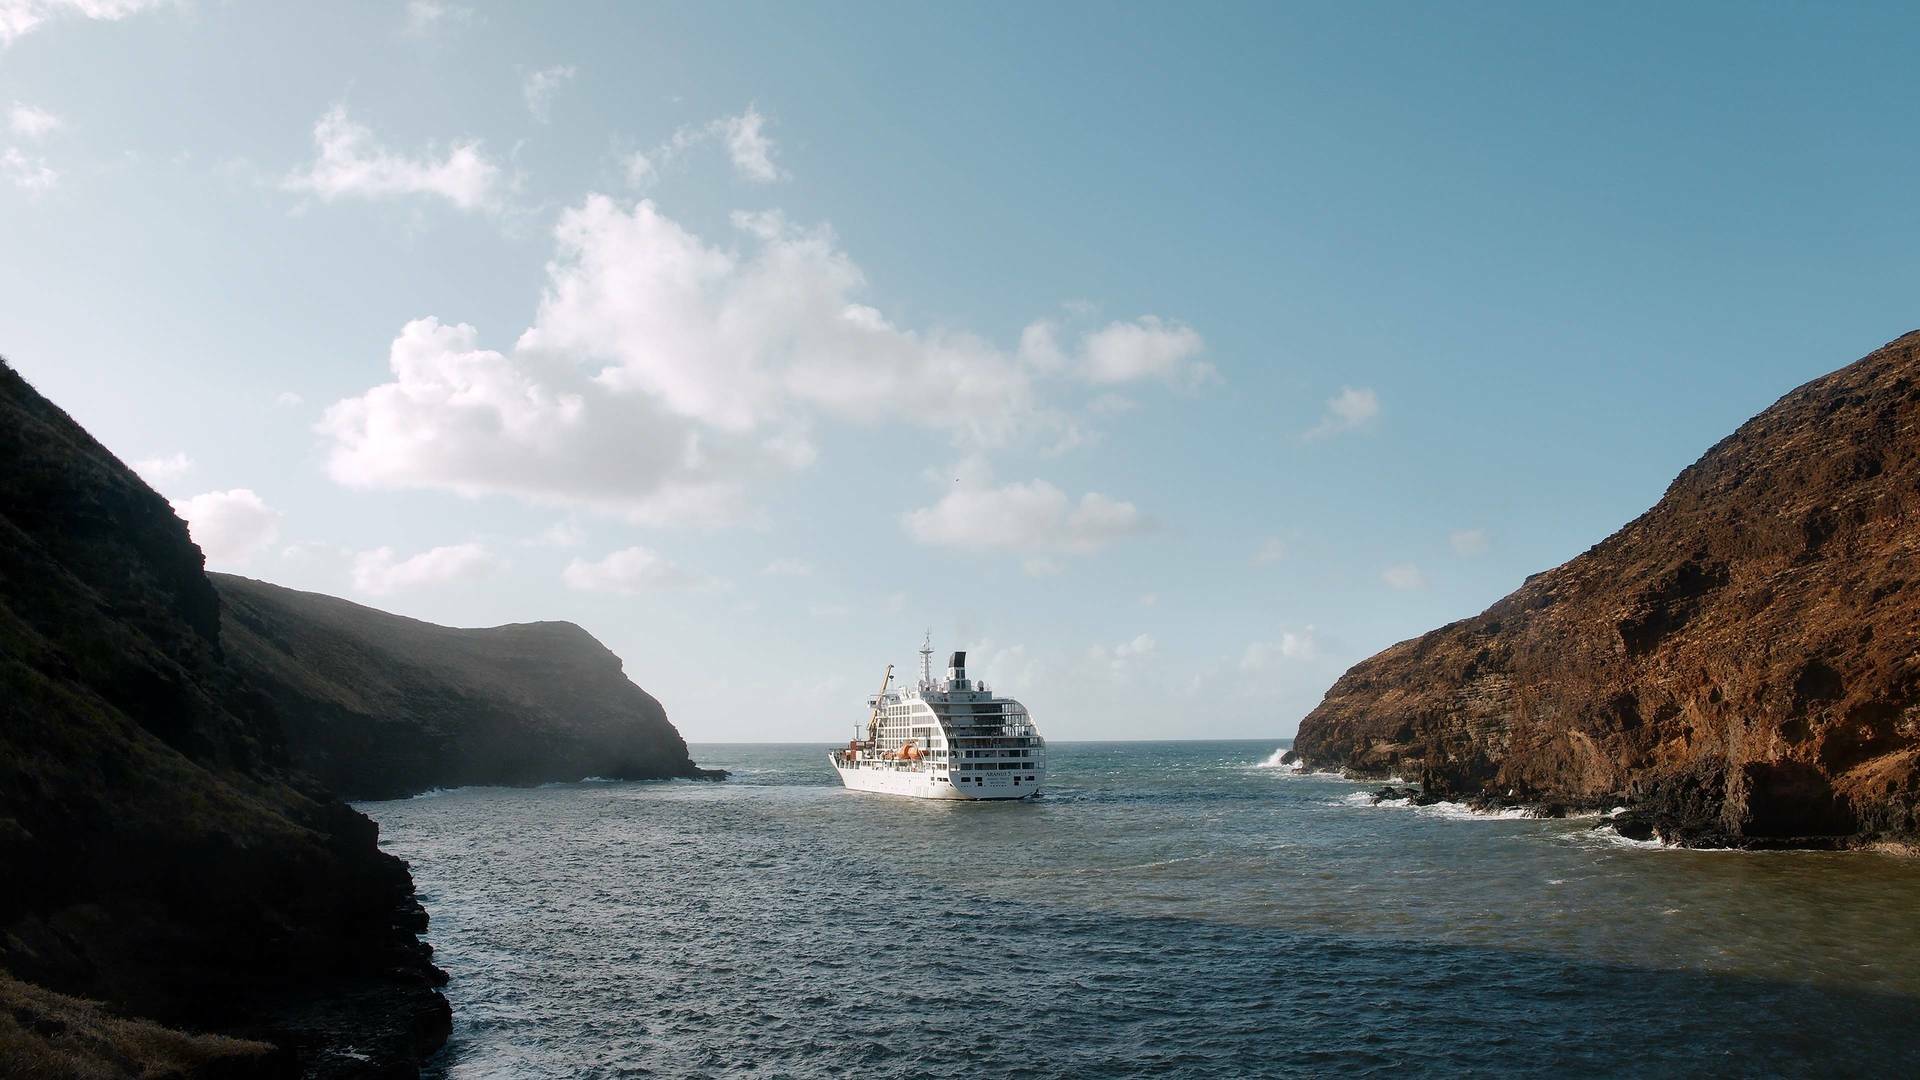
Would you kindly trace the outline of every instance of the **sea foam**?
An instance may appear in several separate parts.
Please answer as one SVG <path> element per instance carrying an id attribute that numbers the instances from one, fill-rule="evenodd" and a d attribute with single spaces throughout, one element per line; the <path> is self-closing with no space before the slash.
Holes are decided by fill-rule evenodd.
<path id="1" fill-rule="evenodd" d="M 1348 794 L 1341 800 L 1344 805 L 1367 807 L 1406 808 L 1426 816 L 1457 821 L 1473 821 L 1527 819 L 1537 816 L 1522 806 L 1489 810 L 1475 809 L 1459 802 L 1443 801 L 1417 807 L 1407 798 L 1376 800 L 1372 792 L 1357 791 Z"/>
<path id="2" fill-rule="evenodd" d="M 1294 772 L 1300 772 L 1304 770 L 1304 762 L 1297 759 L 1291 763 L 1283 760 L 1290 751 L 1284 748 L 1274 750 L 1267 758 L 1257 764 L 1256 768 L 1279 769 Z"/>

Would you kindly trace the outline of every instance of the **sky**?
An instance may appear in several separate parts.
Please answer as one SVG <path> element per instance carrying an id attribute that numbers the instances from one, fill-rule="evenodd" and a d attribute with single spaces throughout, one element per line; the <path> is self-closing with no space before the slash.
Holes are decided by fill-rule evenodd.
<path id="1" fill-rule="evenodd" d="M 1918 326 L 1919 14 L 1871 5 L 1151 5 L 252 3 L 211 0 L 0 0 L 0 353 L 172 501 L 216 568 L 457 626 L 572 619 L 609 645 L 691 741 L 826 740 L 852 732 L 887 662 L 911 670 L 923 632 L 1030 709 L 1052 739 L 1286 737 L 1346 667 L 1392 643 L 1479 611 L 1536 572 L 1576 555 L 1652 504 L 1679 470 L 1778 396 Z"/>

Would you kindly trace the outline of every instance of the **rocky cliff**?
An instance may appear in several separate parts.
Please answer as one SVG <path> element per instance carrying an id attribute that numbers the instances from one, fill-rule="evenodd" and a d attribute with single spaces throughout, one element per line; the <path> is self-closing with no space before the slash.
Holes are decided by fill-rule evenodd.
<path id="1" fill-rule="evenodd" d="M 1348 670 L 1301 725 L 1295 751 L 1310 764 L 1420 779 L 1432 795 L 1602 808 L 1627 803 L 1668 840 L 1705 845 L 1839 846 L 1876 837 L 1911 838 L 1920 827 L 1920 331 L 1795 390 L 1715 446 L 1676 479 L 1656 506 L 1582 555 L 1536 576 L 1481 614 L 1392 647 Z"/>
<path id="2" fill-rule="evenodd" d="M 700 778 L 721 775 L 697 769 L 659 703 L 625 676 L 620 659 L 577 625 L 558 621 L 481 629 L 454 629 L 390 614 L 329 596 L 300 592 L 245 578 L 213 574 L 222 599 L 222 634 L 230 660 L 273 701 L 284 720 L 291 754 L 298 765 L 349 798 L 395 798 L 435 788 L 479 784 L 521 785 L 597 776 L 612 779 Z"/>
<path id="3" fill-rule="evenodd" d="M 449 1008 L 433 986 L 444 980 L 417 935 L 426 925 L 404 862 L 378 851 L 375 825 L 290 769 L 273 703 L 247 686 L 222 657 L 219 598 L 202 571 L 202 555 L 166 502 L 0 360 L 0 970 L 0 1074 L 63 1075 L 189 1069 L 233 1075 L 409 1075 L 448 1035 Z"/>

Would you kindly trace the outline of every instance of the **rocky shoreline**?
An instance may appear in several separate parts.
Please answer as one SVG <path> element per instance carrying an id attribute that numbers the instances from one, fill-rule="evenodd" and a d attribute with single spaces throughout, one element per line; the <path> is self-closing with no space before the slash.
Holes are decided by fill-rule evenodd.
<path id="1" fill-rule="evenodd" d="M 1920 551 L 1911 540 L 1920 512 L 1920 331 L 1789 393 L 1702 455 L 1647 512 L 1569 562 L 1535 575 L 1483 612 L 1393 646 L 1346 671 L 1300 726 L 1296 749 L 1303 762 L 1360 777 L 1418 777 L 1421 796 L 1505 806 L 1631 808 L 1620 825 L 1631 832 L 1690 847 L 1846 849 L 1911 843 L 1920 833 L 1920 654 L 1912 644 L 1920 616 Z"/>
<path id="2" fill-rule="evenodd" d="M 1497 816 L 1517 811 L 1527 817 L 1554 820 L 1595 817 L 1594 830 L 1611 832 L 1627 840 L 1703 850 L 1743 850 L 1870 851 L 1907 856 L 1920 856 L 1920 844 L 1909 837 L 1868 835 L 1859 836 L 1748 837 L 1731 834 L 1710 822 L 1702 823 L 1669 810 L 1627 805 L 1610 798 L 1528 798 L 1486 791 L 1458 792 L 1407 781 L 1388 771 L 1363 771 L 1336 767 L 1317 771 L 1358 782 L 1385 782 L 1366 794 L 1371 805 L 1402 804 L 1412 807 L 1452 805 L 1470 813 Z M 1292 750 L 1280 757 L 1280 764 L 1305 771 L 1315 767 Z"/>

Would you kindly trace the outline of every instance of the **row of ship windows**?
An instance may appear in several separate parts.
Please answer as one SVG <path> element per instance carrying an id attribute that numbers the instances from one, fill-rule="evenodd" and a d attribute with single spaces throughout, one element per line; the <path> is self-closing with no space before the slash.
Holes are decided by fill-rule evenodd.
<path id="1" fill-rule="evenodd" d="M 982 736 L 951 734 L 948 741 L 976 746 L 1007 746 L 1016 747 L 1042 745 L 1039 740 L 1029 737 Z M 933 732 L 929 728 L 889 728 L 883 726 L 880 730 L 881 737 L 887 739 L 909 738 L 932 742 Z"/>
<path id="2" fill-rule="evenodd" d="M 1019 776 L 1012 777 L 1016 785 L 1023 779 L 1030 782 L 1036 779 L 1036 775 L 1027 775 L 1023 777 Z M 952 782 L 945 776 L 936 776 L 934 779 L 939 782 Z M 971 778 L 973 783 L 978 784 L 982 782 L 982 778 L 978 777 Z M 966 783 L 969 778 L 963 777 L 957 782 Z"/>
<path id="3" fill-rule="evenodd" d="M 962 771 L 1019 770 L 1035 766 L 1034 762 L 1021 761 L 1021 762 L 982 763 L 966 764 L 955 766 L 956 770 Z"/>
<path id="4" fill-rule="evenodd" d="M 1038 760 L 1039 754 L 1023 750 L 1002 750 L 998 751 L 986 750 L 949 751 L 940 749 L 922 751 L 923 758 L 965 760 L 1004 758 L 1023 760 Z"/>

